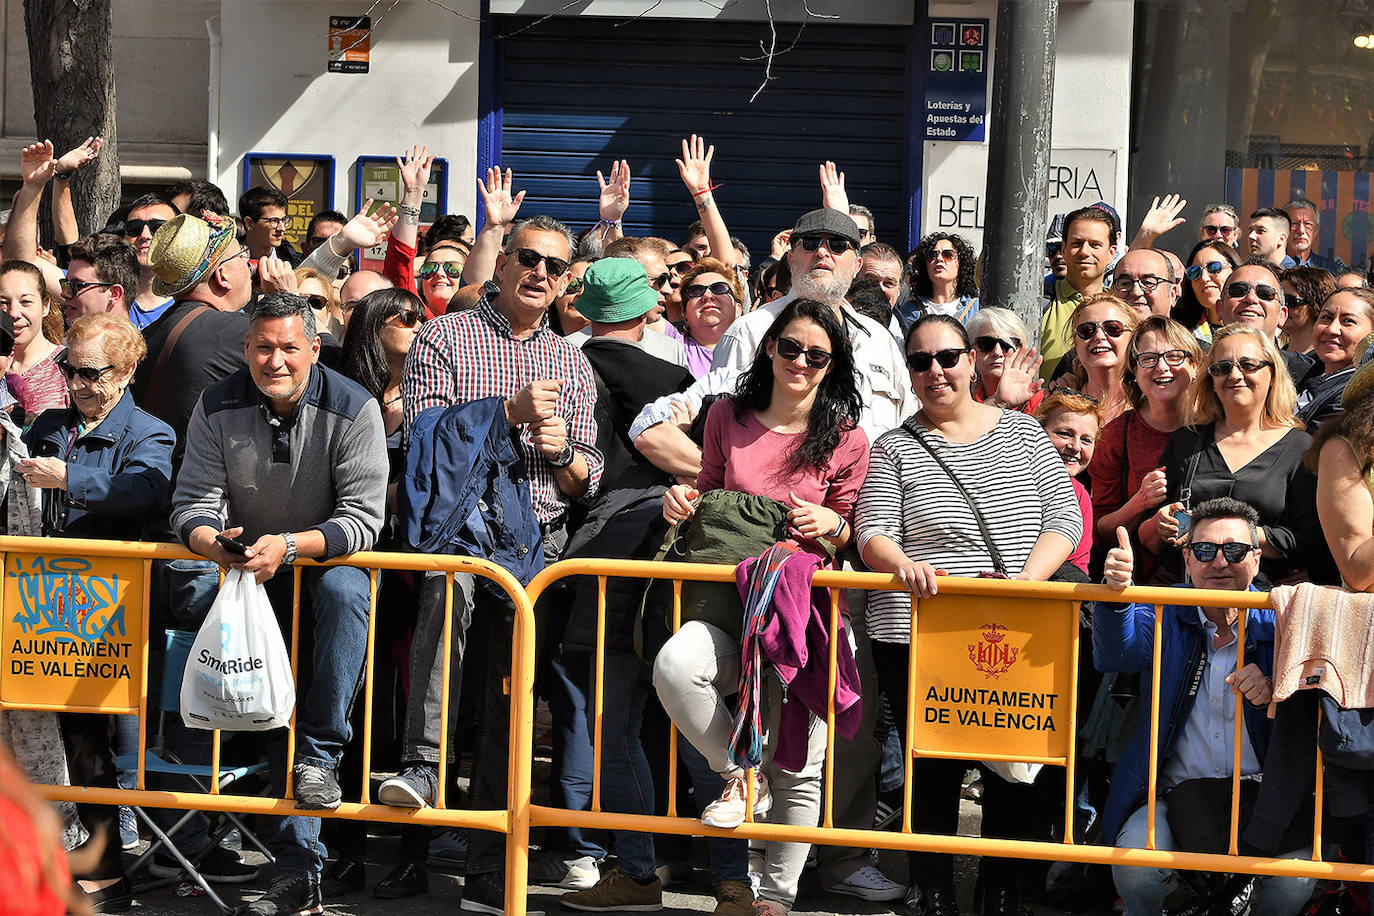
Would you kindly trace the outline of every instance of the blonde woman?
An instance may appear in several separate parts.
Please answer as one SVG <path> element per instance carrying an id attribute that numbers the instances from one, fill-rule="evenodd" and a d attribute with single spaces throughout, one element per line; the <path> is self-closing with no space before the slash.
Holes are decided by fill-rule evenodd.
<path id="1" fill-rule="evenodd" d="M 1161 460 L 1167 476 L 1167 503 L 1141 525 L 1140 538 L 1146 548 L 1171 562 L 1179 559 L 1174 544 L 1186 529 L 1188 509 L 1212 498 L 1230 496 L 1255 508 L 1260 515 L 1261 578 L 1273 583 L 1285 578 L 1299 566 L 1328 567 L 1314 556 L 1324 542 L 1316 508 L 1316 478 L 1302 463 L 1312 440 L 1295 417 L 1296 391 L 1275 344 L 1261 329 L 1233 323 L 1216 332 L 1191 389 L 1185 420 L 1189 424 L 1171 435 Z"/>
<path id="2" fill-rule="evenodd" d="M 1101 407 L 1104 423 L 1109 423 L 1129 407 L 1123 381 L 1127 367 L 1127 348 L 1140 319 L 1134 308 L 1116 296 L 1104 293 L 1086 297 L 1071 314 L 1068 324 L 1074 356 L 1074 367 L 1071 376 L 1061 376 L 1053 387 L 1058 389 L 1073 388 L 1097 401 Z"/>

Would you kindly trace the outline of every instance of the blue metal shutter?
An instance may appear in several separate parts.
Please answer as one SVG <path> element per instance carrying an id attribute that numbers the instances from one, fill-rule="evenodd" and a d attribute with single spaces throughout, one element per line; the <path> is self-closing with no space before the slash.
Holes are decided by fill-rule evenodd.
<path id="1" fill-rule="evenodd" d="M 608 174 L 612 159 L 629 159 L 633 176 L 626 234 L 658 234 L 676 243 L 697 216 L 673 160 L 680 155 L 680 140 L 696 132 L 716 146 L 712 180 L 722 185 L 715 195 L 730 231 L 746 241 L 755 262 L 768 254 L 772 236 L 821 203 L 816 166 L 831 158 L 845 171 L 850 200 L 874 210 L 880 236 L 902 247 L 905 219 L 902 192 L 907 35 L 906 28 L 810 24 L 787 53 L 774 58 L 773 80 L 753 104 L 748 101 L 765 75 L 759 42 L 768 40 L 768 23 L 638 19 L 631 21 L 585 17 L 555 17 L 520 33 L 531 19 L 503 16 L 495 26 L 502 97 L 502 166 L 512 168 L 527 196 L 523 212 L 555 215 L 577 231 L 596 221 L 597 168 Z M 799 26 L 779 23 L 778 50 L 790 47 Z"/>

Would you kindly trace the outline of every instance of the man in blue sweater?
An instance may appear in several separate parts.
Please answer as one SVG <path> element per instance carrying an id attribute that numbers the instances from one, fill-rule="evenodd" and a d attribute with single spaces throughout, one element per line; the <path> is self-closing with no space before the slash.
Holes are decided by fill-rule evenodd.
<path id="1" fill-rule="evenodd" d="M 1102 819 L 1103 835 L 1120 847 L 1144 848 L 1146 844 L 1151 678 L 1156 613 L 1163 614 L 1159 700 L 1161 712 L 1158 735 L 1160 768 L 1155 805 L 1156 850 L 1177 849 L 1168 814 L 1170 793 L 1187 780 L 1232 777 L 1237 693 L 1245 697 L 1240 762 L 1243 777 L 1259 776 L 1268 744 L 1270 725 L 1265 712 L 1272 690 L 1274 611 L 1266 609 L 1246 609 L 1245 665 L 1236 671 L 1239 609 L 1231 608 L 1096 602 L 1093 613 L 1093 653 L 1099 671 L 1142 672 L 1142 708 L 1133 735 L 1114 772 Z M 1201 589 L 1250 591 L 1259 566 L 1258 514 L 1252 507 L 1229 497 L 1202 502 L 1192 513 L 1183 555 L 1190 585 Z M 1160 914 L 1173 877 L 1171 869 L 1114 865 L 1113 879 L 1125 905 L 1124 916 Z M 1262 916 L 1293 916 L 1308 901 L 1315 883 L 1314 879 L 1259 877 L 1254 890 L 1253 912 Z M 1105 584 L 1121 590 L 1132 584 L 1133 556 L 1126 530 L 1117 528 L 1119 545 L 1110 551 L 1105 562 Z M 1285 857 L 1309 858 L 1309 849 Z"/>
<path id="2" fill-rule="evenodd" d="M 316 363 L 320 346 L 310 302 L 293 293 L 264 295 L 255 306 L 244 342 L 247 366 L 205 390 L 191 417 L 183 463 L 173 499 L 172 528 L 189 548 L 224 567 L 243 569 L 265 585 L 280 624 L 289 635 L 293 582 L 289 567 L 299 558 L 329 559 L 369 548 L 375 541 L 384 519 L 388 463 L 379 405 L 361 386 Z M 314 629 L 299 636 L 313 642 L 313 675 L 298 704 L 294 794 L 299 809 L 332 809 L 340 803 L 340 792 L 335 771 L 350 736 L 349 714 L 362 679 L 370 601 L 367 573 L 354 567 L 311 567 L 302 574 L 302 587 Z M 319 839 L 319 817 L 283 817 L 273 842 L 277 874 L 267 893 L 248 908 L 256 916 L 273 916 L 320 911 L 319 877 L 326 851 Z M 285 780 L 285 734 L 270 742 L 274 785 L 283 792 Z M 216 536 L 237 540 L 247 548 L 240 554 L 228 551 Z"/>

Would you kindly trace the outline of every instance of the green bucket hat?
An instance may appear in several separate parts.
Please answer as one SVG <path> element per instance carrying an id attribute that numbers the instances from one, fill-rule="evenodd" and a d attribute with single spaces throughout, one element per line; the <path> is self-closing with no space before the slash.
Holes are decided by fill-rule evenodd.
<path id="1" fill-rule="evenodd" d="M 584 288 L 575 305 L 576 309 L 591 322 L 610 324 L 639 318 L 658 305 L 658 295 L 649 285 L 644 267 L 637 261 L 627 258 L 605 258 L 590 265 L 583 278 Z"/>

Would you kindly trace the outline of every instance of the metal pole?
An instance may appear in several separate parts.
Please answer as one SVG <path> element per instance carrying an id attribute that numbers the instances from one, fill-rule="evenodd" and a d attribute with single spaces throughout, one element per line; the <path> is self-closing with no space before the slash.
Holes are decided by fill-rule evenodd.
<path id="1" fill-rule="evenodd" d="M 981 304 L 1011 308 L 1021 317 L 1038 343 L 1043 293 L 1044 247 L 1047 219 L 1055 45 L 1058 0 L 999 0 L 998 5 L 984 239 L 985 260 Z"/>

